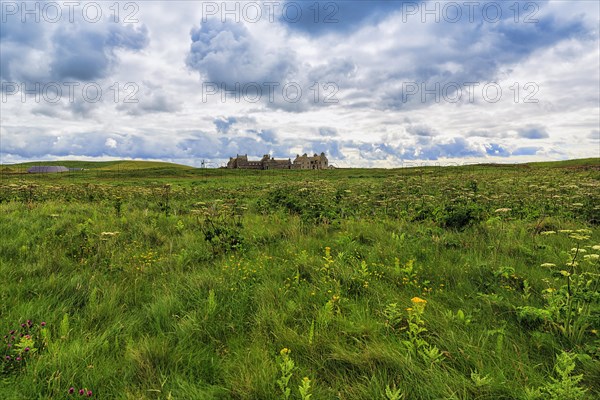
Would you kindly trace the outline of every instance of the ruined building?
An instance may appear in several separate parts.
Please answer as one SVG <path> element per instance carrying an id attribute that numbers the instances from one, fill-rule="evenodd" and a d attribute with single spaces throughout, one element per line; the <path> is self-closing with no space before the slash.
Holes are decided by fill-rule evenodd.
<path id="1" fill-rule="evenodd" d="M 247 155 L 238 155 L 234 158 L 230 158 L 229 162 L 227 164 L 227 168 L 234 169 L 257 169 L 261 170 L 274 169 L 291 169 L 292 164 L 291 159 L 285 160 L 276 160 L 267 154 L 262 157 L 261 161 L 249 161 Z"/>
<path id="2" fill-rule="evenodd" d="M 256 169 L 260 170 L 279 169 L 328 169 L 328 160 L 323 152 L 321 155 L 314 154 L 311 158 L 306 153 L 302 156 L 298 155 L 292 163 L 291 159 L 283 160 L 277 160 L 267 154 L 263 156 L 260 161 L 249 161 L 247 155 L 237 155 L 234 159 L 232 156 L 227 164 L 227 168 L 232 169 Z"/>
<path id="3" fill-rule="evenodd" d="M 292 169 L 328 169 L 328 160 L 323 152 L 319 155 L 315 154 L 311 157 L 306 155 L 306 153 L 301 156 L 297 155 L 292 165 Z"/>

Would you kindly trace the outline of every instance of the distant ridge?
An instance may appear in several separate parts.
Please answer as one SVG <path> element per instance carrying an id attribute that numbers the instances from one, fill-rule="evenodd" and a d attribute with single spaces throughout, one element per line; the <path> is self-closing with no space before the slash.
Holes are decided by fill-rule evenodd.
<path id="1" fill-rule="evenodd" d="M 98 161 L 59 160 L 61 161 L 36 161 L 7 165 L 5 166 L 16 167 L 30 167 L 39 165 L 58 166 L 64 166 L 68 168 L 79 168 L 110 171 L 123 170 L 153 169 L 162 168 L 194 169 L 194 167 L 185 165 L 167 162 L 155 161 L 131 160 Z"/>
<path id="2" fill-rule="evenodd" d="M 589 166 L 600 166 L 600 157 L 596 158 L 588 158 L 567 160 L 559 161 L 537 162 L 525 163 L 527 165 L 533 166 L 533 167 L 537 166 L 544 167 L 552 166 L 557 167 L 566 167 Z"/>

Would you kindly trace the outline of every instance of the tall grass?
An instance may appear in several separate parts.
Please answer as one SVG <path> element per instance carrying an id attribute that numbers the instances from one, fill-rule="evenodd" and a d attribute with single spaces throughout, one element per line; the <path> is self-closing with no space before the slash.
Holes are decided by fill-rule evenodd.
<path id="1" fill-rule="evenodd" d="M 27 321 L 45 325 L 46 336 L 35 344 L 38 349 L 19 365 L 0 360 L 0 399 L 69 398 L 69 388 L 92 390 L 92 397 L 131 399 L 284 399 L 281 380 L 286 373 L 289 398 L 336 399 L 409 399 L 471 399 L 561 398 L 594 398 L 600 395 L 598 263 L 600 232 L 595 222 L 599 175 L 593 171 L 538 167 L 539 174 L 523 175 L 513 168 L 386 171 L 323 171 L 319 175 L 277 173 L 240 175 L 227 170 L 198 177 L 157 178 L 150 173 L 118 182 L 80 182 L 52 177 L 47 182 L 37 176 L 33 190 L 21 176 L 12 176 L 1 186 L 0 297 L 0 338 Z M 554 293 L 580 277 L 590 280 L 569 294 L 587 311 L 572 310 L 584 328 L 578 337 L 562 334 L 560 317 L 548 317 Z M 418 318 L 423 331 L 410 336 L 415 297 L 427 301 Z M 218 216 L 218 231 L 207 241 L 206 219 Z M 169 207 L 165 209 L 164 184 L 170 182 Z M 283 353 L 294 365 L 282 373 Z M 568 267 L 578 245 L 577 267 Z M 9 351 L 5 341 L 0 343 L 0 357 Z M 435 347 L 441 355 L 427 355 Z"/>

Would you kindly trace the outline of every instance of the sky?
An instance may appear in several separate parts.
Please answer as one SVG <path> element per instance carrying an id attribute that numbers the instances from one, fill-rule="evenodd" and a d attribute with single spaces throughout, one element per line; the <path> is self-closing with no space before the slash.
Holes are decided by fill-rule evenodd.
<path id="1" fill-rule="evenodd" d="M 267 153 L 277 158 L 294 158 L 297 154 L 326 152 L 331 164 L 340 167 L 396 167 L 416 165 L 458 165 L 481 162 L 506 163 L 600 157 L 600 3 L 592 0 L 558 1 L 222 1 L 28 2 L 0 1 L 0 162 L 9 163 L 36 160 L 80 159 L 85 160 L 137 159 L 170 161 L 195 166 L 220 166 L 237 153 L 256 159 Z"/>

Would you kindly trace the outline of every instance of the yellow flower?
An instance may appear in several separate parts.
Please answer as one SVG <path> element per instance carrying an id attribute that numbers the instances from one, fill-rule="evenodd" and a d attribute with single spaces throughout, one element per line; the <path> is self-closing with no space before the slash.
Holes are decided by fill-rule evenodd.
<path id="1" fill-rule="evenodd" d="M 406 307 L 406 311 L 410 312 L 413 311 L 413 308 L 409 308 L 411 307 L 407 308 Z"/>
<path id="2" fill-rule="evenodd" d="M 427 301 L 418 297 L 413 297 L 411 300 L 412 303 L 416 305 L 417 304 L 426 304 L 427 302 Z"/>
<path id="3" fill-rule="evenodd" d="M 280 351 L 280 355 L 284 356 L 285 355 L 289 354 L 291 352 L 288 348 L 284 348 Z"/>
<path id="4" fill-rule="evenodd" d="M 110 237 L 118 235 L 121 232 L 101 232 L 100 236 L 103 237 Z"/>

